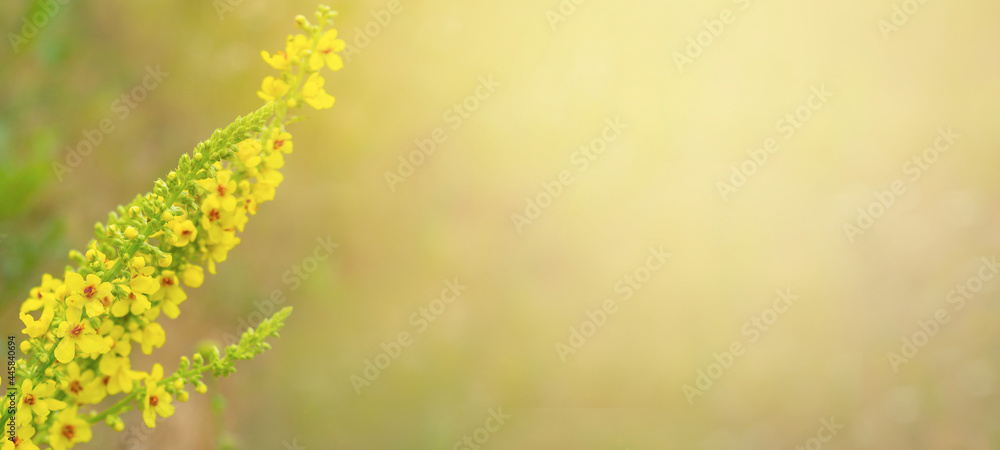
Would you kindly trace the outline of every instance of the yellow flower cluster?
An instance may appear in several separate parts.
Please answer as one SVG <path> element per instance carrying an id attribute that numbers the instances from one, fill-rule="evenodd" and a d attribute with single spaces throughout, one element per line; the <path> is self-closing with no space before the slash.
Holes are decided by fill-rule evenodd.
<path id="1" fill-rule="evenodd" d="M 316 109 L 331 108 L 335 99 L 324 90 L 320 69 L 338 70 L 344 65 L 338 53 L 345 45 L 334 30 L 326 30 L 336 13 L 320 5 L 315 26 L 300 15 L 295 22 L 302 33 L 287 37 L 285 49 L 272 55 L 263 51 L 263 60 L 281 73 L 265 78 L 258 95 L 269 103 L 262 109 L 233 123 L 196 148 L 193 156 L 183 155 L 178 168 L 156 183 L 153 191 L 110 214 L 107 224 L 96 224 L 96 237 L 83 253 L 69 253 L 77 267 L 67 267 L 61 278 L 46 274 L 19 308 L 27 338 L 19 346 L 25 357 L 17 361 L 16 414 L 3 413 L 4 429 L 16 431 L 3 442 L 2 450 L 37 449 L 39 443 L 60 450 L 91 440 L 91 424 L 102 420 L 120 432 L 123 426 L 119 414 L 138 406 L 148 427 L 154 427 L 156 417 L 173 415 L 172 400 L 187 401 L 186 383 L 193 384 L 200 393 L 205 391 L 200 372 L 212 370 L 217 376 L 230 374 L 233 359 L 246 359 L 268 348 L 262 336 L 250 336 L 228 349 L 226 357 L 215 356 L 207 366 L 199 353 L 194 367 L 184 358 L 179 371 L 165 379 L 162 365 L 157 363 L 148 372 L 132 369 L 130 354 L 134 343 L 146 354 L 164 345 L 167 336 L 157 320 L 161 313 L 172 319 L 178 317 L 181 305 L 188 297 L 184 287 L 197 288 L 204 282 L 204 267 L 212 274 L 240 239 L 237 235 L 262 203 L 272 200 L 283 179 L 284 156 L 293 151 L 292 137 L 286 129 L 291 112 L 304 103 Z M 108 396 L 123 397 L 103 413 L 93 409 Z M 287 312 L 269 325 L 276 331 Z"/>

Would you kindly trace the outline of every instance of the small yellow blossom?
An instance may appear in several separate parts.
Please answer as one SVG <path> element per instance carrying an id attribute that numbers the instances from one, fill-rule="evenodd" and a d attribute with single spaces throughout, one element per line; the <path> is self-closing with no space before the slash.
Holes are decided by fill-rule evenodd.
<path id="1" fill-rule="evenodd" d="M 198 288 L 204 282 L 204 271 L 202 267 L 193 264 L 186 267 L 183 272 L 182 277 L 184 284 L 192 288 Z"/>
<path id="2" fill-rule="evenodd" d="M 55 393 L 55 382 L 51 380 L 35 386 L 30 378 L 22 383 L 21 392 L 21 399 L 17 408 L 16 419 L 17 423 L 26 424 L 30 423 L 34 417 L 47 417 L 50 411 L 63 409 L 67 406 L 64 402 L 51 398 Z"/>
<path id="3" fill-rule="evenodd" d="M 31 440 L 35 433 L 34 427 L 29 423 L 17 423 L 17 430 L 12 438 L 8 435 L 4 440 L 4 442 L 0 450 L 39 450 L 38 446 L 34 444 Z M 8 422 L 6 427 L 4 427 L 5 432 L 14 428 L 15 424 L 14 418 L 11 418 Z"/>
<path id="4" fill-rule="evenodd" d="M 75 360 L 65 367 L 67 370 L 66 377 L 61 384 L 61 388 L 70 398 L 74 399 L 76 404 L 95 404 L 101 401 L 105 397 L 106 391 L 100 379 L 96 379 L 93 370 L 87 370 L 81 373 L 80 367 Z"/>
<path id="5" fill-rule="evenodd" d="M 109 349 L 109 345 L 92 329 L 88 323 L 81 321 L 81 310 L 69 307 L 66 314 L 68 319 L 59 325 L 57 336 L 62 338 L 55 350 L 56 359 L 61 363 L 67 364 L 75 358 L 77 347 L 82 353 L 104 352 Z"/>
<path id="6" fill-rule="evenodd" d="M 345 48 L 346 44 L 343 40 L 337 38 L 337 30 L 330 30 L 323 35 L 318 41 L 316 50 L 312 54 L 310 58 L 310 69 L 314 71 L 319 69 L 325 64 L 330 70 L 337 71 L 343 67 L 343 60 L 337 53 Z"/>
<path id="7" fill-rule="evenodd" d="M 81 442 L 89 442 L 92 436 L 90 424 L 79 417 L 75 407 L 66 409 L 59 414 L 58 419 L 51 428 L 49 438 L 49 443 L 54 450 L 64 450 L 72 447 Z"/>
<path id="8" fill-rule="evenodd" d="M 272 76 L 268 76 L 263 80 L 261 90 L 256 93 L 262 100 L 271 101 L 283 96 L 288 92 L 289 88 L 287 83 L 280 79 Z"/>
<path id="9" fill-rule="evenodd" d="M 159 381 L 163 378 L 163 368 L 159 363 L 155 363 L 152 372 L 147 377 L 145 381 L 146 389 L 145 399 L 142 404 L 143 412 L 143 420 L 150 429 L 156 426 L 155 420 L 157 415 L 164 417 L 170 417 L 174 412 L 174 408 L 172 405 L 172 398 L 163 386 L 158 386 Z"/>
<path id="10" fill-rule="evenodd" d="M 228 170 L 221 170 L 216 173 L 216 177 L 197 181 L 197 184 L 209 193 L 209 198 L 217 198 L 223 209 L 227 211 L 231 211 L 235 208 L 236 200 L 233 195 L 236 190 L 236 182 L 232 180 L 232 172 Z"/>
<path id="11" fill-rule="evenodd" d="M 167 241 L 170 244 L 177 247 L 181 247 L 185 246 L 196 238 L 198 230 L 190 220 L 184 219 L 174 219 L 167 225 L 174 234 L 175 236 Z"/>
<path id="12" fill-rule="evenodd" d="M 99 300 L 110 293 L 112 289 L 111 283 L 101 281 L 99 277 L 93 274 L 88 274 L 85 280 L 79 273 L 71 272 L 66 272 L 66 285 L 68 293 L 66 300 L 67 305 L 72 309 L 81 309 L 86 307 L 88 317 L 96 317 L 104 312 L 103 306 Z"/>
<path id="13" fill-rule="evenodd" d="M 274 128 L 271 133 L 268 139 L 266 148 L 270 151 L 284 153 L 292 153 L 293 148 L 292 135 Z"/>
<path id="14" fill-rule="evenodd" d="M 326 109 L 332 107 L 335 101 L 334 97 L 325 92 L 323 88 L 325 81 L 317 72 L 310 75 L 302 89 L 303 98 L 309 105 L 318 110 Z"/>
<path id="15" fill-rule="evenodd" d="M 48 331 L 54 315 L 54 309 L 51 307 L 46 307 L 43 311 L 39 320 L 35 320 L 30 314 L 21 314 L 20 318 L 24 323 L 26 327 L 21 331 L 27 334 L 34 339 L 44 335 Z"/>

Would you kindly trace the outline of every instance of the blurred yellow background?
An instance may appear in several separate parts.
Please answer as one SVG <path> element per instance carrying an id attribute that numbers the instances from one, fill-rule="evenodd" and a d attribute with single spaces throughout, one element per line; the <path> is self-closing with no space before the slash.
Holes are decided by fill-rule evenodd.
<path id="1" fill-rule="evenodd" d="M 168 344 L 153 354 L 170 371 L 205 338 L 219 342 L 272 307 L 271 292 L 296 309 L 272 349 L 184 405 L 152 432 L 131 412 L 123 436 L 99 426 L 91 448 L 213 448 L 221 432 L 245 449 L 511 448 L 541 449 L 999 448 L 1000 307 L 990 259 L 1000 247 L 996 145 L 1000 92 L 1000 3 L 899 1 L 787 2 L 728 0 L 674 2 L 578 0 L 475 2 L 393 0 L 330 3 L 340 14 L 337 27 L 348 44 L 344 69 L 326 78 L 337 105 L 290 127 L 296 143 L 275 201 L 262 206 L 224 265 L 190 296 L 179 319 L 165 323 Z M 29 17 L 53 2 L 59 8 L 29 42 L 0 49 L 0 164 L 4 165 L 0 235 L 5 331 L 20 331 L 15 307 L 43 273 L 62 270 L 68 250 L 82 248 L 97 222 L 172 169 L 181 153 L 262 103 L 254 94 L 269 69 L 258 52 L 280 50 L 297 14 L 311 14 L 315 3 L 272 1 L 58 3 L 53 0 L 0 5 L 0 26 L 17 36 Z M 116 125 L 76 167 L 58 177 L 52 168 L 107 117 Z M 130 109 L 117 102 L 156 68 L 167 74 Z M 220 391 L 227 397 L 223 420 L 214 420 L 208 403 Z M 332 248 L 331 257 L 317 262 L 317 248 Z M 146 369 L 154 359 L 141 355 L 135 368 Z"/>

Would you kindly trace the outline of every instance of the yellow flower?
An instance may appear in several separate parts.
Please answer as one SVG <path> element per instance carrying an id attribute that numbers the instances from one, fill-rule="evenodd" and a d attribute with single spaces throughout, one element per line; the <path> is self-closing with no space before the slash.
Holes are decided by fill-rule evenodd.
<path id="1" fill-rule="evenodd" d="M 133 331 L 132 334 L 132 339 L 140 344 L 142 352 L 147 355 L 151 354 L 153 348 L 160 348 L 165 342 L 165 332 L 161 326 L 155 322 L 151 322 L 142 329 Z"/>
<path id="2" fill-rule="evenodd" d="M 56 359 L 61 363 L 67 364 L 75 358 L 77 348 L 84 353 L 91 353 L 95 352 L 102 353 L 108 351 L 109 345 L 92 329 L 88 323 L 81 321 L 82 312 L 78 309 L 70 308 L 66 312 L 67 320 L 59 325 L 57 336 L 62 338 L 55 350 Z"/>
<path id="3" fill-rule="evenodd" d="M 267 169 L 260 172 L 257 182 L 253 187 L 253 194 L 257 203 L 273 200 L 275 196 L 275 190 L 283 180 L 283 176 L 278 170 Z"/>
<path id="4" fill-rule="evenodd" d="M 167 225 L 174 234 L 175 237 L 168 239 L 168 243 L 179 248 L 185 246 L 196 238 L 197 234 L 197 229 L 191 221 L 186 219 L 174 219 Z"/>
<path id="5" fill-rule="evenodd" d="M 99 300 L 107 295 L 112 291 L 112 287 L 111 283 L 105 282 L 102 283 L 100 278 L 93 274 L 87 275 L 86 280 L 79 273 L 71 272 L 66 272 L 66 286 L 68 293 L 66 300 L 67 305 L 72 309 L 81 309 L 86 306 L 88 317 L 96 317 L 104 312 L 103 306 Z"/>
<path id="6" fill-rule="evenodd" d="M 18 429 L 12 438 L 8 436 L 4 439 L 4 443 L 0 450 L 40 450 L 31 440 L 36 431 L 30 423 L 20 423 L 17 425 Z M 5 434 L 14 427 L 15 418 L 11 418 L 4 429 Z"/>
<path id="7" fill-rule="evenodd" d="M 299 34 L 293 36 L 289 35 L 286 40 L 286 51 L 289 61 L 296 61 L 302 58 L 302 53 L 310 48 L 311 42 L 305 35 Z"/>
<path id="8" fill-rule="evenodd" d="M 22 383 L 21 401 L 17 408 L 16 419 L 17 423 L 26 424 L 30 424 L 34 416 L 46 418 L 51 410 L 59 410 L 66 407 L 65 403 L 56 399 L 48 398 L 55 394 L 55 382 L 51 380 L 34 387 L 32 380 L 28 379 Z"/>
<path id="9" fill-rule="evenodd" d="M 209 246 L 207 256 L 208 268 L 210 273 L 215 274 L 215 262 L 224 262 L 227 258 L 228 251 L 240 242 L 240 238 L 236 237 L 234 231 L 230 229 L 221 234 L 218 243 Z"/>
<path id="10" fill-rule="evenodd" d="M 281 131 L 277 129 L 273 129 L 267 143 L 267 149 L 270 151 L 284 153 L 292 153 L 293 148 L 292 137 L 289 133 Z"/>
<path id="11" fill-rule="evenodd" d="M 54 450 L 63 450 L 74 447 L 76 443 L 83 442 L 89 442 L 92 436 L 90 425 L 78 416 L 76 408 L 67 408 L 59 414 L 58 419 L 52 427 L 50 432 L 49 443 Z"/>
<path id="12" fill-rule="evenodd" d="M 282 51 L 277 52 L 272 56 L 266 51 L 262 51 L 261 55 L 265 62 L 274 68 L 280 70 L 287 70 L 289 66 L 290 62 L 288 57 L 286 53 Z"/>
<path id="13" fill-rule="evenodd" d="M 116 317 L 122 317 L 126 315 L 130 312 L 134 315 L 140 315 L 151 307 L 151 304 L 144 294 L 125 288 L 128 295 L 115 301 L 111 308 L 112 315 Z"/>
<path id="14" fill-rule="evenodd" d="M 142 404 L 144 421 L 149 428 L 154 428 L 156 425 L 155 420 L 157 415 L 164 417 L 170 417 L 174 412 L 174 408 L 172 405 L 172 398 L 166 391 L 165 387 L 156 385 L 162 379 L 163 373 L 163 368 L 159 363 L 155 363 L 153 368 L 152 373 L 148 375 L 145 381 L 146 389 L 145 399 Z"/>
<path id="15" fill-rule="evenodd" d="M 21 306 L 20 312 L 25 313 L 34 311 L 44 306 L 54 307 L 56 302 L 56 290 L 60 289 L 65 290 L 62 281 L 54 278 L 49 274 L 44 274 L 42 278 L 42 282 L 40 286 L 30 289 L 29 298 L 24 301 Z"/>
<path id="16" fill-rule="evenodd" d="M 132 391 L 134 382 L 141 379 L 140 372 L 131 370 L 129 358 L 115 358 L 107 364 L 102 358 L 101 371 L 104 375 L 101 379 L 107 390 L 108 395 L 115 395 L 121 392 L 129 393 Z"/>
<path id="17" fill-rule="evenodd" d="M 54 316 L 54 309 L 50 307 L 45 307 L 39 320 L 36 321 L 31 315 L 25 313 L 20 316 L 26 327 L 22 331 L 34 339 L 44 335 L 49 329 L 52 320 Z"/>
<path id="18" fill-rule="evenodd" d="M 330 70 L 337 71 L 343 67 L 343 59 L 336 53 L 344 49 L 346 45 L 344 41 L 337 38 L 337 30 L 330 30 L 319 39 L 316 50 L 312 54 L 310 58 L 310 68 L 313 72 L 319 69 L 325 64 Z"/>
<path id="19" fill-rule="evenodd" d="M 216 173 L 216 177 L 207 179 L 198 180 L 195 182 L 209 193 L 209 198 L 217 198 L 223 209 L 227 211 L 231 211 L 235 208 L 236 200 L 233 195 L 236 190 L 236 182 L 231 179 L 232 172 L 228 170 L 221 170 Z"/>
<path id="20" fill-rule="evenodd" d="M 96 379 L 92 370 L 88 370 L 82 373 L 78 364 L 74 361 L 69 364 L 66 368 L 67 370 L 66 377 L 61 384 L 61 389 L 78 404 L 95 404 L 101 401 L 105 397 L 106 391 L 100 379 Z"/>
<path id="21" fill-rule="evenodd" d="M 136 262 L 130 267 L 131 277 L 129 284 L 130 292 L 147 295 L 156 293 L 159 289 L 159 284 L 151 276 L 155 269 L 153 266 L 145 266 L 145 258 L 135 257 Z"/>
<path id="22" fill-rule="evenodd" d="M 247 168 L 252 168 L 258 165 L 261 161 L 259 154 L 262 148 L 259 140 L 255 139 L 247 139 L 238 143 L 238 148 L 237 155 Z"/>
<path id="23" fill-rule="evenodd" d="M 186 300 L 187 296 L 183 289 L 179 284 L 178 278 L 173 270 L 165 270 L 156 278 L 162 288 L 153 296 L 154 301 L 162 301 L 160 306 L 165 314 L 171 318 L 176 318 L 179 314 L 179 310 L 178 305 Z"/>
<path id="24" fill-rule="evenodd" d="M 327 94 L 323 88 L 325 80 L 316 73 L 310 75 L 302 89 L 303 99 L 311 106 L 318 110 L 326 109 L 332 107 L 335 101 L 334 97 Z"/>
<path id="25" fill-rule="evenodd" d="M 268 76 L 263 80 L 261 90 L 256 93 L 260 98 L 267 101 L 271 101 L 283 96 L 288 92 L 289 88 L 288 84 L 282 80 L 272 76 Z"/>
<path id="26" fill-rule="evenodd" d="M 183 272 L 182 277 L 184 284 L 192 288 L 198 288 L 204 282 L 204 271 L 202 267 L 193 264 L 186 267 Z"/>

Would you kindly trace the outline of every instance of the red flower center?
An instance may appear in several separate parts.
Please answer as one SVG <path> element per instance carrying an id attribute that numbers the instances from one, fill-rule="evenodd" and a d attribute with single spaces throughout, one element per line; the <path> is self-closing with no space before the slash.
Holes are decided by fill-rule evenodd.
<path id="1" fill-rule="evenodd" d="M 93 296 L 96 291 L 96 289 L 93 285 L 89 285 L 84 288 L 83 292 L 85 296 L 89 299 Z"/>
<path id="2" fill-rule="evenodd" d="M 70 391 L 75 394 L 77 394 L 83 390 L 83 386 L 80 384 L 78 380 L 74 380 L 70 385 Z"/>
<path id="3" fill-rule="evenodd" d="M 72 440 L 75 434 L 75 430 L 73 425 L 64 425 L 61 432 L 62 436 L 69 440 L 73 441 Z"/>
<path id="4" fill-rule="evenodd" d="M 70 334 L 74 337 L 79 337 L 82 332 L 83 332 L 85 328 L 84 324 L 81 323 L 76 325 L 70 329 Z"/>
<path id="5" fill-rule="evenodd" d="M 154 407 L 158 405 L 158 397 L 156 396 L 151 396 L 149 400 L 149 405 Z"/>
<path id="6" fill-rule="evenodd" d="M 170 277 L 165 277 L 161 279 L 161 284 L 162 286 L 166 286 L 168 287 L 173 285 L 173 279 Z"/>
<path id="7" fill-rule="evenodd" d="M 211 210 L 209 214 L 209 218 L 210 222 L 213 222 L 220 219 L 221 215 L 219 211 L 220 210 L 214 209 L 212 210 Z"/>
<path id="8" fill-rule="evenodd" d="M 274 143 L 273 148 L 276 150 L 280 149 L 283 146 L 284 140 L 275 140 Z"/>
<path id="9" fill-rule="evenodd" d="M 31 394 L 26 394 L 23 400 L 25 404 L 30 406 L 35 404 L 35 397 Z"/>
<path id="10" fill-rule="evenodd" d="M 227 191 L 225 187 L 226 186 L 220 185 L 217 186 L 217 191 L 218 195 L 223 196 L 225 196 Z"/>

